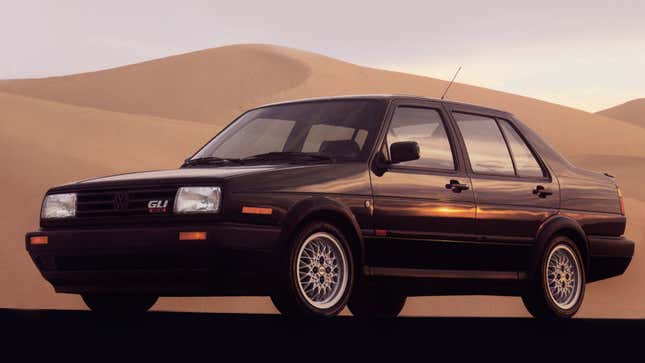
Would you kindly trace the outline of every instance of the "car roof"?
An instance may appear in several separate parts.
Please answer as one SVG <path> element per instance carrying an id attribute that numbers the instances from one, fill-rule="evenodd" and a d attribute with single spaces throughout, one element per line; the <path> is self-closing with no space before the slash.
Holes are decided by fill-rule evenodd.
<path id="1" fill-rule="evenodd" d="M 265 107 L 298 103 L 299 103 L 334 100 L 373 99 L 388 101 L 399 100 L 407 100 L 432 101 L 454 106 L 458 107 L 465 107 L 475 111 L 479 110 L 485 113 L 494 113 L 512 116 L 510 112 L 498 109 L 467 103 L 413 95 L 401 94 L 359 94 L 357 95 L 344 95 L 320 97 L 297 99 L 266 104 L 254 108 L 261 108 Z"/>

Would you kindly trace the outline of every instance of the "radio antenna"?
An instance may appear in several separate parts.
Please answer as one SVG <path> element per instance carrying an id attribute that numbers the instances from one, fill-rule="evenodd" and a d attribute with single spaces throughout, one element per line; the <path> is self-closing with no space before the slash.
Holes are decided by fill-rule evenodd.
<path id="1" fill-rule="evenodd" d="M 448 91 L 454 82 L 457 76 L 462 68 L 460 65 L 459 67 L 453 76 L 451 80 L 441 96 L 441 100 L 443 100 L 445 97 Z"/>

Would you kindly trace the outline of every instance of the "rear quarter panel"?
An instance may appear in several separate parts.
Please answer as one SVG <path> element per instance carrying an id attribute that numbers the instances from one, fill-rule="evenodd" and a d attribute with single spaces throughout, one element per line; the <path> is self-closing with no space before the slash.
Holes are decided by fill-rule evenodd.
<path id="1" fill-rule="evenodd" d="M 576 170 L 568 170 L 561 174 L 559 178 L 561 187 L 561 213 L 578 221 L 587 235 L 610 236 L 620 236 L 625 232 L 626 222 L 625 216 L 621 214 L 616 185 L 612 179 L 603 175 L 578 169 Z"/>
<path id="2" fill-rule="evenodd" d="M 605 175 L 576 167 L 567 160 L 557 151 L 520 120 L 513 118 L 516 124 L 541 156 L 547 165 L 554 173 L 560 187 L 560 214 L 573 218 L 579 223 L 587 235 L 610 236 L 619 236 L 624 233 L 626 224 L 625 216 L 621 214 L 615 180 Z"/>

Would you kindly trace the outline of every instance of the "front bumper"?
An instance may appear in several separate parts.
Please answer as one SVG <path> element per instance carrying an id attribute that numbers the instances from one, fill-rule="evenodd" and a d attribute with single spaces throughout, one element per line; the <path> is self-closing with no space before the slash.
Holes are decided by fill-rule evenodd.
<path id="1" fill-rule="evenodd" d="M 76 293 L 94 292 L 99 293 L 147 293 L 168 296 L 234 295 L 265 295 L 271 283 L 280 233 L 278 227 L 236 224 L 220 224 L 208 226 L 138 227 L 93 229 L 43 230 L 26 234 L 26 249 L 45 279 L 51 283 L 57 292 Z M 206 240 L 179 240 L 180 232 L 206 231 Z M 47 236 L 48 244 L 30 244 L 31 236 Z"/>
<path id="2" fill-rule="evenodd" d="M 588 282 L 596 281 L 620 275 L 624 273 L 631 262 L 634 252 L 635 246 L 634 242 L 623 237 L 612 237 L 588 236 L 590 255 L 590 263 L 588 275 Z"/>

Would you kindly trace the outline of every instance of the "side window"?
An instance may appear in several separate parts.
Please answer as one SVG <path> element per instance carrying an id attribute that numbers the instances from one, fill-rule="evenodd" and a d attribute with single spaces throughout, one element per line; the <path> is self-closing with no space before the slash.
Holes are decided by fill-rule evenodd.
<path id="1" fill-rule="evenodd" d="M 400 165 L 430 168 L 435 169 L 455 170 L 455 166 L 452 152 L 449 141 L 441 115 L 437 110 L 424 108 L 410 107 L 398 107 L 393 116 L 387 136 L 387 141 L 388 149 L 394 142 L 409 141 L 414 141 L 418 143 L 420 148 L 420 159 L 402 163 Z"/>
<path id="2" fill-rule="evenodd" d="M 505 135 L 514 161 L 517 172 L 520 177 L 544 177 L 545 175 L 540 165 L 531 151 L 522 138 L 508 121 L 499 119 L 499 123 Z"/>
<path id="3" fill-rule="evenodd" d="M 507 146 L 496 120 L 492 118 L 461 113 L 454 113 L 454 117 L 457 123 L 464 140 L 472 169 L 476 173 L 514 176 L 515 174 L 513 163 Z"/>

